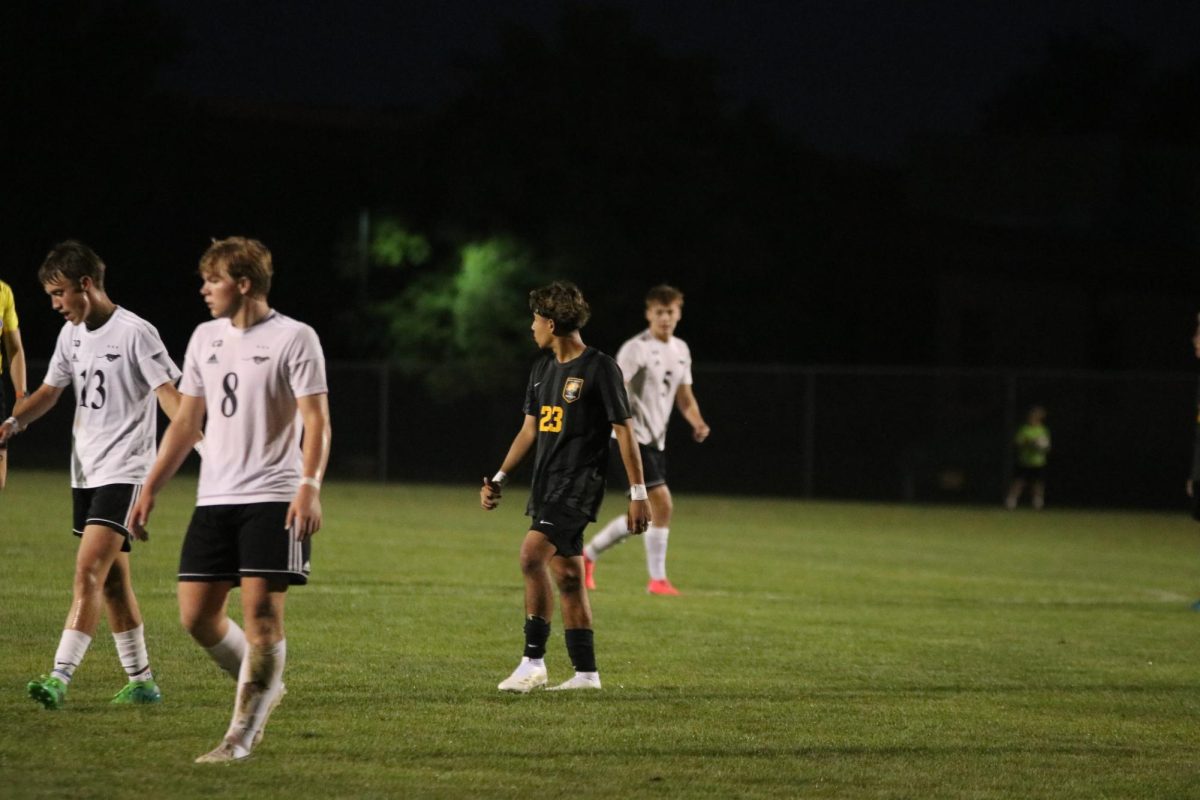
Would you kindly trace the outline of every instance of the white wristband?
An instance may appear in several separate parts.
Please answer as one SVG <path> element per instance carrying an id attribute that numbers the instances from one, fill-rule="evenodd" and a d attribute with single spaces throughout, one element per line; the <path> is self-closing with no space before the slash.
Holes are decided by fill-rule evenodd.
<path id="1" fill-rule="evenodd" d="M 303 477 L 300 482 L 301 486 L 307 485 L 319 491 L 321 487 L 321 482 L 317 479 L 313 477 Z"/>
<path id="2" fill-rule="evenodd" d="M 3 424 L 7 424 L 11 423 L 15 434 L 22 432 L 24 428 L 19 421 L 15 416 L 11 416 L 5 420 Z"/>
<path id="3" fill-rule="evenodd" d="M 507 478 L 507 474 L 502 470 L 498 470 L 495 474 L 491 479 L 491 482 L 495 484 L 501 485 L 506 478 Z"/>
<path id="4" fill-rule="evenodd" d="M 630 486 L 630 499 L 636 501 L 643 501 L 648 499 L 647 487 L 643 484 L 634 484 Z"/>

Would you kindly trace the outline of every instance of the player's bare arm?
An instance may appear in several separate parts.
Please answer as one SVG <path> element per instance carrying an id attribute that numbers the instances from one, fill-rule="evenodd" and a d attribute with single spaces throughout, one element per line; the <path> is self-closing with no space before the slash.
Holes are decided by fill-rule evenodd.
<path id="1" fill-rule="evenodd" d="M 506 476 L 518 467 L 535 443 L 537 435 L 537 419 L 531 415 L 526 415 L 521 428 L 515 437 L 497 475 Z M 492 510 L 498 506 L 502 492 L 502 479 L 489 478 L 485 476 L 480 491 L 480 505 L 485 510 Z"/>
<path id="2" fill-rule="evenodd" d="M 167 382 L 154 389 L 160 407 L 169 420 L 174 420 L 178 412 L 183 396 L 174 383 Z M 198 453 L 202 454 L 201 445 L 199 441 L 194 447 Z M 203 440 L 202 432 L 199 440 Z"/>
<path id="3" fill-rule="evenodd" d="M 33 394 L 26 397 L 18 403 L 13 415 L 0 424 L 0 444 L 5 443 L 15 435 L 48 412 L 55 404 L 63 392 L 63 387 L 55 387 L 48 384 L 42 384 Z"/>
<path id="4" fill-rule="evenodd" d="M 644 484 L 644 476 L 640 453 L 634 434 L 631 419 L 620 423 L 614 423 L 612 427 L 615 434 L 631 490 L 631 496 L 627 518 L 627 530 L 637 536 L 646 531 L 651 521 L 651 512 Z M 636 487 L 641 487 L 640 493 Z"/>
<path id="5" fill-rule="evenodd" d="M 3 329 L 0 333 L 6 355 L 8 372 L 14 389 L 16 399 L 18 403 L 23 399 L 26 393 L 27 385 L 26 360 L 19 328 Z"/>
<path id="6" fill-rule="evenodd" d="M 180 402 L 175 415 L 167 429 L 160 444 L 156 460 L 147 477 L 142 490 L 130 514 L 130 529 L 135 538 L 144 541 L 149 538 L 145 527 L 154 508 L 156 495 L 177 471 L 196 442 L 200 440 L 206 406 L 204 398 L 180 394 Z"/>
<path id="7" fill-rule="evenodd" d="M 696 399 L 691 385 L 681 384 L 678 388 L 675 400 L 676 406 L 681 414 L 693 429 L 693 439 L 697 442 L 703 442 L 709 435 L 710 429 L 701 414 L 698 402 Z"/>
<path id="8" fill-rule="evenodd" d="M 294 530 L 298 538 L 303 539 L 312 536 L 320 529 L 322 522 L 322 509 L 320 499 L 320 488 L 327 464 L 331 442 L 331 425 L 327 394 L 322 393 L 297 398 L 297 406 L 303 425 L 302 474 L 300 486 L 288 509 L 285 524 Z"/>
<path id="9" fill-rule="evenodd" d="M 178 412 L 181 402 L 182 395 L 172 382 L 167 382 L 155 388 L 155 395 L 162 410 L 169 420 L 174 420 Z"/>

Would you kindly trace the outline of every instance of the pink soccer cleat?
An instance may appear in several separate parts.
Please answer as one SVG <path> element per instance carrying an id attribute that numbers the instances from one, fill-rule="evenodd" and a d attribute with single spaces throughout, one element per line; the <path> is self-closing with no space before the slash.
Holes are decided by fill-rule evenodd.
<path id="1" fill-rule="evenodd" d="M 588 558 L 584 553 L 585 583 L 586 590 L 595 590 L 596 586 L 594 578 L 594 574 L 595 562 Z"/>
<path id="2" fill-rule="evenodd" d="M 654 595 L 673 596 L 681 595 L 680 593 L 672 584 L 668 579 L 660 579 L 656 580 L 650 580 L 647 586 L 647 592 Z"/>

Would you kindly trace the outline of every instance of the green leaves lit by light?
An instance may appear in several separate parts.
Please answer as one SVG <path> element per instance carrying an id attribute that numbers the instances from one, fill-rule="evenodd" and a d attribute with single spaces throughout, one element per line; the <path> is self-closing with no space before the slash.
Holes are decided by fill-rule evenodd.
<path id="1" fill-rule="evenodd" d="M 472 353 L 480 342 L 500 339 L 506 342 L 523 341 L 520 334 L 528 327 L 526 296 L 534 276 L 530 258 L 511 240 L 491 239 L 484 242 L 469 244 L 461 248 L 459 270 L 454 280 L 453 315 L 453 337 L 456 348 L 465 354 Z"/>
<path id="2" fill-rule="evenodd" d="M 431 247 L 429 241 L 423 236 L 409 231 L 393 219 L 385 218 L 376 223 L 371 242 L 371 257 L 374 264 L 381 266 L 396 268 L 406 265 L 423 265 L 431 256 Z"/>
<path id="3" fill-rule="evenodd" d="M 485 385 L 494 387 L 521 376 L 520 367 L 532 354 L 527 293 L 542 280 L 534 258 L 516 240 L 500 237 L 465 244 L 458 249 L 458 259 L 433 258 L 422 270 L 408 271 L 405 289 L 390 299 L 377 304 L 374 309 L 386 320 L 392 354 L 411 366 L 441 391 L 462 391 Z M 393 268 L 419 265 L 431 255 L 428 241 L 391 221 L 376 226 L 371 255 Z"/>

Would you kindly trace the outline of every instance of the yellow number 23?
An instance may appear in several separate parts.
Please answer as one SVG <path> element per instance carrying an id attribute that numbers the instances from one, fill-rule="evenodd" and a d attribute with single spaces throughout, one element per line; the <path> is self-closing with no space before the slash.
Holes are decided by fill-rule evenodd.
<path id="1" fill-rule="evenodd" d="M 563 408 L 559 406 L 541 406 L 540 412 L 539 431 L 544 432 L 557 433 L 562 431 L 563 412 Z"/>

